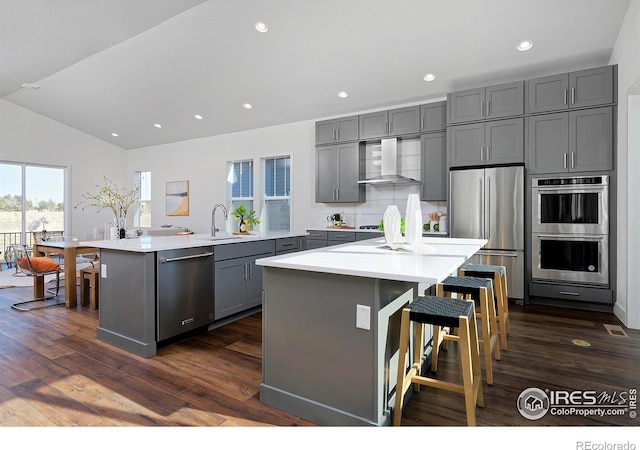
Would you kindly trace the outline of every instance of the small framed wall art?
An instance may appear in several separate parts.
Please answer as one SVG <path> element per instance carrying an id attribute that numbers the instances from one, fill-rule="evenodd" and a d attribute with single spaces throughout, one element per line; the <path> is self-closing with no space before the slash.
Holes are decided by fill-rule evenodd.
<path id="1" fill-rule="evenodd" d="M 189 181 L 173 181 L 171 182 L 166 182 L 166 216 L 189 216 Z"/>

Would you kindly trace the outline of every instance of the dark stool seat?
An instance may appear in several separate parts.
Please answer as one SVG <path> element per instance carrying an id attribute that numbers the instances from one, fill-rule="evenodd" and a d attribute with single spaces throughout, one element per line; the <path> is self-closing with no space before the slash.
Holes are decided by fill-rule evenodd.
<path id="1" fill-rule="evenodd" d="M 501 350 L 507 350 L 507 334 L 510 333 L 510 323 L 507 284 L 506 267 L 497 265 L 488 265 L 472 264 L 460 269 L 460 276 L 468 276 L 473 277 L 488 278 L 492 280 L 494 288 L 497 313 L 497 321 L 499 328 L 500 342 Z"/>
<path id="2" fill-rule="evenodd" d="M 422 385 L 464 394 L 465 406 L 468 426 L 476 425 L 475 406 L 484 406 L 479 353 L 479 347 L 475 316 L 475 307 L 473 302 L 456 298 L 433 296 L 426 296 L 417 298 L 402 311 L 400 334 L 398 372 L 393 417 L 393 425 L 400 425 L 404 395 L 412 383 L 417 392 Z M 459 329 L 458 335 L 446 335 L 446 339 L 459 342 L 462 367 L 462 384 L 452 383 L 421 375 L 422 355 L 424 327 L 427 323 L 436 327 L 449 327 Z M 411 322 L 416 323 L 415 337 L 414 360 L 407 373 L 407 361 L 410 337 Z"/>
<path id="3" fill-rule="evenodd" d="M 500 360 L 500 347 L 498 341 L 498 333 L 496 309 L 493 299 L 494 297 L 492 280 L 485 278 L 450 276 L 437 286 L 437 295 L 450 297 L 454 294 L 459 294 L 478 303 L 479 307 L 476 311 L 475 317 L 480 320 L 481 327 L 481 337 L 479 341 L 483 350 L 485 363 L 486 379 L 488 384 L 493 384 L 492 355 L 496 360 Z M 434 342 L 432 362 L 432 371 L 437 371 L 438 355 L 441 340 L 440 333 L 451 333 L 452 329 L 434 328 Z"/>

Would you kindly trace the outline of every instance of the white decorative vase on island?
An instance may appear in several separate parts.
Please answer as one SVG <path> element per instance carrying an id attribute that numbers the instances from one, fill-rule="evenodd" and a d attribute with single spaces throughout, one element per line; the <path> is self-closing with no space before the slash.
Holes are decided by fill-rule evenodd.
<path id="1" fill-rule="evenodd" d="M 396 205 L 389 205 L 386 210 L 383 216 L 383 224 L 385 240 L 388 245 L 393 247 L 395 245 L 400 243 L 402 239 L 401 228 L 401 215 Z"/>
<path id="2" fill-rule="evenodd" d="M 421 242 L 422 236 L 422 216 L 420 204 L 420 200 L 418 194 L 410 194 L 408 197 L 405 216 L 405 241 L 410 244 L 416 244 Z"/>

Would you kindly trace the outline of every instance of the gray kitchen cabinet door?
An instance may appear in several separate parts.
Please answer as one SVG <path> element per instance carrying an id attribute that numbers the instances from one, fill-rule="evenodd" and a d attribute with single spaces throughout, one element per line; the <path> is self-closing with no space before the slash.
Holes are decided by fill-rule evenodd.
<path id="1" fill-rule="evenodd" d="M 359 139 L 363 140 L 384 137 L 388 136 L 388 111 L 380 111 L 366 114 L 359 115 Z"/>
<path id="2" fill-rule="evenodd" d="M 469 90 L 456 92 L 448 94 L 447 104 L 449 109 L 449 123 L 456 123 L 480 120 L 484 119 L 485 88 L 478 88 Z"/>
<path id="3" fill-rule="evenodd" d="M 338 169 L 337 168 L 337 146 L 329 146 L 325 147 L 316 147 L 316 203 L 328 202 L 332 202 L 336 200 L 337 178 Z"/>
<path id="4" fill-rule="evenodd" d="M 357 141 L 359 137 L 358 129 L 359 121 L 359 116 L 351 116 L 336 119 L 336 142 L 340 142 Z"/>
<path id="5" fill-rule="evenodd" d="M 527 111 L 530 113 L 564 110 L 568 108 L 569 96 L 569 78 L 567 73 L 557 75 L 542 77 L 529 80 L 528 85 Z"/>
<path id="6" fill-rule="evenodd" d="M 243 290 L 242 288 L 244 281 L 246 268 L 245 263 L 246 258 L 238 258 L 214 263 L 214 289 L 215 293 L 214 298 L 214 321 L 242 311 L 244 308 Z"/>
<path id="7" fill-rule="evenodd" d="M 613 170 L 613 114 L 612 107 L 606 107 L 569 112 L 569 171 L 582 171 Z"/>
<path id="8" fill-rule="evenodd" d="M 420 106 L 420 116 L 421 124 L 420 130 L 422 133 L 429 132 L 433 132 L 445 130 L 447 118 L 447 105 L 446 101 L 425 104 Z"/>
<path id="9" fill-rule="evenodd" d="M 327 241 L 326 239 L 322 240 L 314 239 L 307 239 L 306 242 L 306 249 L 308 250 L 327 247 Z"/>
<path id="10" fill-rule="evenodd" d="M 361 170 L 364 166 L 360 159 L 359 143 L 349 143 L 347 144 L 339 144 L 336 146 L 337 156 L 337 190 L 335 202 L 365 202 L 365 187 L 358 182 L 363 174 Z"/>
<path id="11" fill-rule="evenodd" d="M 515 82 L 493 86 L 485 88 L 485 94 L 484 119 L 494 119 L 522 115 L 524 112 L 524 81 Z"/>
<path id="12" fill-rule="evenodd" d="M 568 122 L 569 118 L 568 113 L 562 113 L 548 114 L 537 116 L 532 116 L 527 118 L 528 124 L 528 148 L 527 150 L 529 162 L 528 170 L 530 174 L 541 173 L 553 173 L 568 172 L 569 129 Z"/>
<path id="13" fill-rule="evenodd" d="M 413 106 L 411 107 L 400 108 L 389 110 L 388 112 L 389 126 L 389 136 L 393 136 L 415 134 L 419 133 L 420 129 L 420 106 Z"/>
<path id="14" fill-rule="evenodd" d="M 329 144 L 334 143 L 336 139 L 336 122 L 334 118 L 329 120 L 321 121 L 316 122 L 315 126 L 316 138 L 316 145 Z"/>
<path id="15" fill-rule="evenodd" d="M 316 122 L 316 145 L 330 144 L 340 142 L 354 141 L 358 140 L 358 116 L 350 116 L 336 119 L 332 119 Z"/>
<path id="16" fill-rule="evenodd" d="M 524 163 L 524 119 L 518 118 L 486 122 L 486 133 L 485 149 L 483 157 L 483 163 L 490 164 Z"/>
<path id="17" fill-rule="evenodd" d="M 263 276 L 263 267 L 256 264 L 256 260 L 260 258 L 271 256 L 270 253 L 249 258 L 246 263 L 247 265 L 247 278 L 244 283 L 243 301 L 244 309 L 253 308 L 262 304 Z"/>
<path id="18" fill-rule="evenodd" d="M 446 168 L 446 151 L 447 143 L 445 131 L 438 133 L 433 133 L 421 136 L 421 201 L 446 201 L 447 197 L 447 188 L 448 172 Z"/>
<path id="19" fill-rule="evenodd" d="M 485 127 L 485 123 L 474 123 L 472 124 L 453 126 L 448 129 L 449 137 L 448 141 L 451 167 L 457 167 L 484 164 Z"/>
<path id="20" fill-rule="evenodd" d="M 613 103 L 614 99 L 614 92 L 613 81 L 614 79 L 613 66 L 602 67 L 569 73 L 570 99 L 570 108 L 578 108 L 594 106 Z"/>

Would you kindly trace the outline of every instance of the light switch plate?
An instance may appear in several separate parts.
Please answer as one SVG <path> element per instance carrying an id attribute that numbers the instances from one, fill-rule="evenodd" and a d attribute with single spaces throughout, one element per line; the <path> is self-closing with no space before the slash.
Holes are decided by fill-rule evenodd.
<path id="1" fill-rule="evenodd" d="M 105 264 L 100 264 L 101 270 L 101 278 L 107 279 L 107 265 Z"/>
<path id="2" fill-rule="evenodd" d="M 366 330 L 370 330 L 371 314 L 371 308 L 365 305 L 361 305 L 357 304 L 356 307 L 356 328 L 358 328 Z"/>

